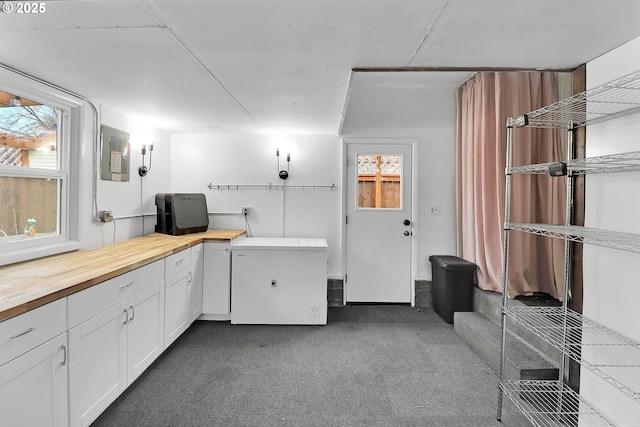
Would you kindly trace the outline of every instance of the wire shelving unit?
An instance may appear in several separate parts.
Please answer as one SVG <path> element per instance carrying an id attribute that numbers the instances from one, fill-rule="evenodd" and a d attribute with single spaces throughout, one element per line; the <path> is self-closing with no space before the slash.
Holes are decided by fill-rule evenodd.
<path id="1" fill-rule="evenodd" d="M 581 159 L 575 159 L 565 162 L 568 171 L 575 175 L 598 173 L 612 173 L 640 171 L 640 151 L 625 153 L 613 154 Z M 558 162 L 544 163 L 511 167 L 507 172 L 511 174 L 547 174 L 550 166 Z"/>
<path id="2" fill-rule="evenodd" d="M 509 307 L 505 309 L 508 318 L 528 329 L 572 359 L 591 371 L 640 404 L 640 344 L 632 339 L 621 334 L 572 310 L 565 311 L 562 307 Z"/>
<path id="3" fill-rule="evenodd" d="M 605 84 L 533 111 L 525 115 L 514 118 L 516 127 L 526 126 L 540 128 L 559 128 L 580 127 L 640 112 L 640 70 Z M 526 124 L 520 121 L 524 119 Z"/>
<path id="4" fill-rule="evenodd" d="M 640 151 L 605 155 L 581 159 L 572 159 L 574 130 L 580 127 L 633 114 L 640 112 L 640 70 L 613 81 L 521 116 L 511 117 L 507 120 L 507 162 L 506 169 L 503 283 L 501 367 L 497 418 L 501 420 L 503 395 L 509 397 L 534 426 L 612 426 L 617 425 L 564 383 L 566 363 L 571 358 L 640 405 L 640 343 L 582 315 L 568 308 L 570 277 L 571 241 L 636 253 L 640 253 L 640 235 L 629 233 L 596 229 L 571 224 L 573 185 L 572 177 L 585 174 L 629 172 L 640 171 Z M 563 307 L 521 307 L 508 305 L 509 244 L 512 230 L 565 240 L 563 292 Z M 565 225 L 510 223 L 511 207 L 511 178 L 517 174 L 551 174 L 551 166 L 555 171 L 563 170 L 566 175 L 566 212 Z M 544 340 L 563 354 L 558 380 L 530 381 L 504 379 L 507 319 L 520 325 Z M 567 161 L 518 166 L 512 166 L 513 132 L 518 127 L 549 128 L 560 128 L 567 130 Z"/>
<path id="5" fill-rule="evenodd" d="M 500 386 L 501 390 L 513 401 L 515 405 L 535 427 L 549 426 L 566 427 L 576 426 L 586 427 L 615 426 L 616 424 L 567 386 L 556 381 L 542 380 L 516 380 L 512 381 L 501 381 Z"/>
<path id="6" fill-rule="evenodd" d="M 627 251 L 631 252 L 640 253 L 640 235 L 631 233 L 619 232 L 572 225 L 565 226 L 561 225 L 539 224 L 511 223 L 506 226 L 511 230 L 520 231 L 538 235 L 572 241 L 578 243 L 584 243 L 592 245 Z"/>

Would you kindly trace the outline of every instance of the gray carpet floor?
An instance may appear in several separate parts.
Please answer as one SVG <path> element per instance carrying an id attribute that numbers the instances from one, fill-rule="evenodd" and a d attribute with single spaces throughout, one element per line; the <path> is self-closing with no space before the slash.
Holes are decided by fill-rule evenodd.
<path id="1" fill-rule="evenodd" d="M 231 325 L 227 322 L 196 322 L 115 402 L 94 422 L 93 427 L 114 426 L 457 426 L 531 426 L 505 398 L 502 422 L 496 421 L 497 377 L 455 334 L 452 327 L 439 318 L 431 309 L 402 306 L 346 306 L 329 309 L 328 326 Z"/>

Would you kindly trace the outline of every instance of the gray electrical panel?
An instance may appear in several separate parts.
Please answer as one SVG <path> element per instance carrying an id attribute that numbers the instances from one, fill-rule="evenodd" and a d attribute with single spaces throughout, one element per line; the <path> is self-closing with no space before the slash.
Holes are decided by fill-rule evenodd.
<path id="1" fill-rule="evenodd" d="M 105 125 L 101 125 L 101 178 L 104 180 L 123 182 L 129 181 L 130 173 L 130 158 L 129 133 Z"/>

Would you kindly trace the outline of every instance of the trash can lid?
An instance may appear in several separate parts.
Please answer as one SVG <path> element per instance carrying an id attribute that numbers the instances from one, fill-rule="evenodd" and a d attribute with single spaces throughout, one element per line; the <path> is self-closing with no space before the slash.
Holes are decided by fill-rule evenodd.
<path id="1" fill-rule="evenodd" d="M 463 259 L 456 256 L 446 255 L 433 255 L 429 257 L 429 261 L 440 266 L 445 269 L 475 269 L 477 268 L 476 264 Z"/>

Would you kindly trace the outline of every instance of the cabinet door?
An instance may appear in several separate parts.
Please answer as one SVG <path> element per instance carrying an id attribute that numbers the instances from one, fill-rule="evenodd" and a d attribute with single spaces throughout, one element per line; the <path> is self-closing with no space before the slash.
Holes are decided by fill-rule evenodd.
<path id="1" fill-rule="evenodd" d="M 126 337 L 129 318 L 128 306 L 126 302 L 113 307 L 77 326 L 69 331 L 69 372 L 70 426 L 88 426 L 112 403 L 127 386 L 127 341 Z"/>
<path id="2" fill-rule="evenodd" d="M 128 320 L 127 341 L 128 357 L 127 362 L 128 376 L 128 384 L 132 383 L 157 358 L 164 348 L 164 295 L 163 282 L 159 282 L 128 300 Z"/>
<path id="3" fill-rule="evenodd" d="M 186 330 L 189 324 L 188 322 L 189 302 L 188 298 L 189 274 L 189 267 L 166 279 L 165 294 L 165 348 L 169 346 L 178 337 Z"/>
<path id="4" fill-rule="evenodd" d="M 210 243 L 208 242 L 204 244 L 204 267 L 203 290 L 203 313 L 215 315 L 228 315 L 230 312 L 230 246 L 229 242 L 220 243 L 214 242 Z"/>
<path id="5" fill-rule="evenodd" d="M 190 323 L 199 317 L 202 312 L 203 282 L 204 267 L 203 269 L 204 259 L 203 244 L 201 243 L 191 248 L 191 281 L 189 284 L 189 296 L 190 304 L 189 321 Z"/>
<path id="6" fill-rule="evenodd" d="M 0 424 L 8 426 L 43 427 L 49 426 L 58 427 L 68 426 L 67 391 L 67 333 L 63 334 L 45 343 L 5 364 L 0 367 Z"/>

